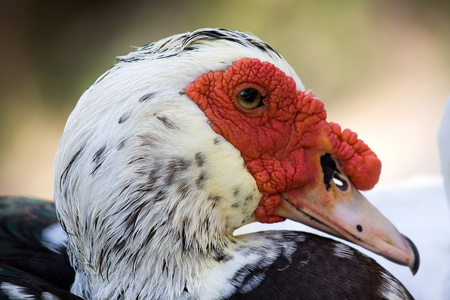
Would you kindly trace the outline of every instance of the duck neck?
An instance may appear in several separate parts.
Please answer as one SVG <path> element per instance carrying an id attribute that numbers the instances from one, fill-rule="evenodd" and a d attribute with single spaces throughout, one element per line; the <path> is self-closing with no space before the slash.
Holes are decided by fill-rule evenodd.
<path id="1" fill-rule="evenodd" d="M 127 299 L 139 297 L 146 298 L 178 298 L 191 290 L 197 289 L 202 278 L 223 261 L 227 260 L 230 244 L 236 243 L 231 233 L 227 234 L 220 233 L 217 225 L 209 224 L 205 220 L 195 221 L 188 218 L 175 218 L 178 222 L 166 220 L 160 223 L 147 226 L 147 230 L 137 222 L 132 230 L 111 230 L 107 233 L 102 230 L 90 243 L 89 249 L 85 253 L 83 259 L 78 259 L 79 255 L 74 259 L 76 268 L 76 278 L 71 292 L 87 299 L 115 299 L 123 296 Z M 69 251 L 74 248 L 69 237 Z M 204 223 L 199 228 L 198 223 Z"/>

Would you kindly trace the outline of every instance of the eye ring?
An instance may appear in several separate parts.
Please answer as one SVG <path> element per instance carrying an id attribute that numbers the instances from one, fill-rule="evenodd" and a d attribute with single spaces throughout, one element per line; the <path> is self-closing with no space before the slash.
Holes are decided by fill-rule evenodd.
<path id="1" fill-rule="evenodd" d="M 252 87 L 248 87 L 244 89 L 243 89 L 237 93 L 236 98 L 237 102 L 243 109 L 247 110 L 251 110 L 259 107 L 264 106 L 263 100 L 264 98 L 258 90 Z"/>

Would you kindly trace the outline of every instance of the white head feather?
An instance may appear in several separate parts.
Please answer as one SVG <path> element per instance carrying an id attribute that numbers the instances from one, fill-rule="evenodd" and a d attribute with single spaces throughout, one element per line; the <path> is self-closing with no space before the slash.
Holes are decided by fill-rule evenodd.
<path id="1" fill-rule="evenodd" d="M 186 87 L 206 72 L 224 70 L 241 58 L 249 57 L 271 62 L 295 80 L 299 90 L 304 87 L 290 66 L 269 46 L 257 38 L 239 32 L 204 29 L 191 33 L 176 35 L 142 47 L 121 58 L 117 64 L 104 74 L 83 94 L 68 120 L 55 158 L 55 201 L 61 222 L 68 234 L 68 251 L 76 272 L 76 279 L 71 291 L 83 297 L 95 299 L 108 299 L 120 297 L 167 298 L 180 297 L 186 287 L 194 291 L 204 275 L 211 271 L 233 238 L 233 230 L 250 221 L 260 198 L 255 181 L 246 169 L 239 151 L 211 129 L 204 114 L 184 92 Z M 237 201 L 244 204 L 236 206 Z"/>

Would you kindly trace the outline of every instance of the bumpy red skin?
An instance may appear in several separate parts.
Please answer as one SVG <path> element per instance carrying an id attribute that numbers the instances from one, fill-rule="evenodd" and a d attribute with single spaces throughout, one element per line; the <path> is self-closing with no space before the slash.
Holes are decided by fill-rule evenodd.
<path id="1" fill-rule="evenodd" d="M 357 189 L 364 190 L 371 189 L 378 181 L 381 168 L 381 162 L 365 143 L 357 138 L 357 134 L 347 129 L 342 132 L 339 124 L 327 123 L 324 105 L 309 91 L 298 91 L 293 79 L 269 62 L 262 62 L 258 59 L 242 58 L 225 71 L 207 73 L 200 77 L 186 89 L 186 93 L 197 103 L 211 122 L 212 129 L 226 139 L 240 151 L 248 169 L 255 179 L 263 196 L 255 213 L 260 222 L 277 222 L 285 219 L 271 214 L 280 200 L 280 192 L 307 187 L 316 176 L 322 176 L 316 160 L 324 153 L 329 153 L 340 161 L 344 170 Z M 264 106 L 251 110 L 246 110 L 239 105 L 236 97 L 239 92 L 249 87 L 257 89 L 264 98 Z"/>

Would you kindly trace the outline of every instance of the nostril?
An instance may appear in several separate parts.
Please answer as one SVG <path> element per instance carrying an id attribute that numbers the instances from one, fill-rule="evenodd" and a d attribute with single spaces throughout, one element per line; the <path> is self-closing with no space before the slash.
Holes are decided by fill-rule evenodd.
<path id="1" fill-rule="evenodd" d="M 362 226 L 358 224 L 356 227 L 356 229 L 360 232 L 364 231 L 363 230 Z"/>

